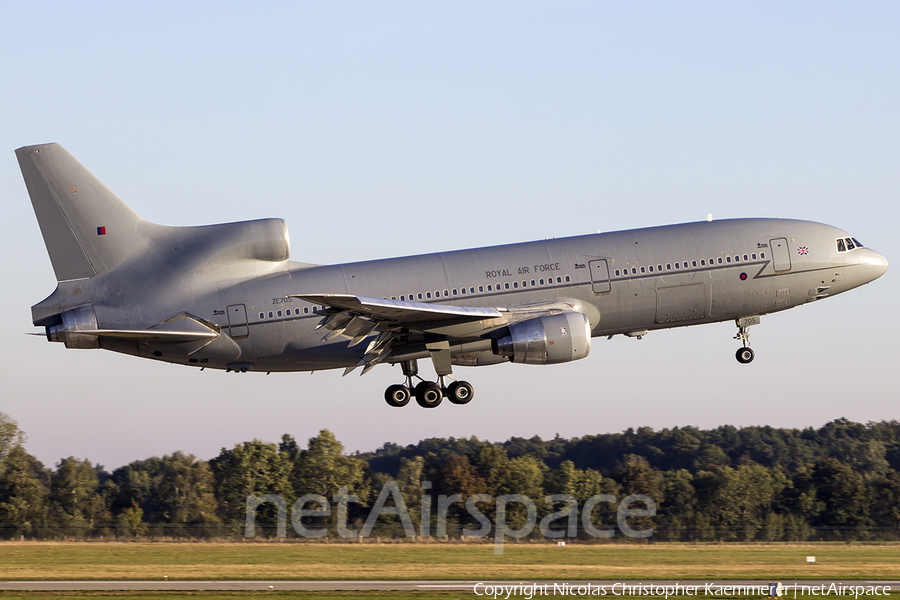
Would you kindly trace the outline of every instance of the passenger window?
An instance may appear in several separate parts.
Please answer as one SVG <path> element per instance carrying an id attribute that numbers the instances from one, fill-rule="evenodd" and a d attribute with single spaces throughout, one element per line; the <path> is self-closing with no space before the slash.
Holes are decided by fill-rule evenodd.
<path id="1" fill-rule="evenodd" d="M 732 261 L 731 257 L 729 256 L 726 257 L 726 262 L 729 263 L 733 262 Z"/>
<path id="2" fill-rule="evenodd" d="M 760 253 L 760 257 L 763 259 L 767 258 L 766 257 L 765 253 L 763 252 L 764 253 Z"/>
<path id="3" fill-rule="evenodd" d="M 426 294 L 426 298 L 430 299 L 432 295 L 431 292 L 427 292 Z"/>
<path id="4" fill-rule="evenodd" d="M 531 286 L 534 287 L 536 285 L 535 280 L 531 280 Z"/>
<path id="5" fill-rule="evenodd" d="M 475 293 L 475 288 L 473 287 L 468 288 L 470 289 L 470 293 L 473 294 Z"/>
<path id="6" fill-rule="evenodd" d="M 706 264 L 705 258 L 704 260 L 703 258 L 700 262 L 701 266 L 705 266 Z M 711 260 L 710 262 L 712 262 Z"/>
<path id="7" fill-rule="evenodd" d="M 697 261 L 695 260 L 693 261 L 692 262 L 693 267 L 697 267 Z"/>
<path id="8" fill-rule="evenodd" d="M 280 317 L 282 316 L 282 311 L 280 310 L 277 311 L 277 316 Z"/>
<path id="9" fill-rule="evenodd" d="M 424 294 L 420 293 L 419 292 L 417 296 L 419 300 L 422 300 L 423 299 L 423 295 Z"/>
<path id="10" fill-rule="evenodd" d="M 748 255 L 746 254 L 743 255 L 743 260 L 746 261 L 748 260 Z"/>
<path id="11" fill-rule="evenodd" d="M 667 263 L 666 266 L 666 271 L 671 270 L 672 266 L 671 268 L 671 263 Z"/>
<path id="12" fill-rule="evenodd" d="M 308 314 L 309 312 L 309 307 L 304 307 L 304 314 Z"/>
<path id="13" fill-rule="evenodd" d="M 557 283 L 561 283 L 562 282 L 561 277 L 557 277 L 557 279 L 556 277 Z M 568 281 L 568 278 L 567 279 Z"/>
<path id="14" fill-rule="evenodd" d="M 265 318 L 265 317 L 264 313 L 259 313 L 259 318 L 261 319 Z"/>
<path id="15" fill-rule="evenodd" d="M 723 260 L 722 257 L 719 257 L 717 260 L 718 264 L 723 264 Z M 710 262 L 712 263 L 712 259 Z"/>
<path id="16" fill-rule="evenodd" d="M 544 279 L 540 279 L 539 281 L 540 285 L 544 285 L 545 281 Z M 618 270 L 616 274 L 618 275 Z"/>
<path id="17" fill-rule="evenodd" d="M 751 256 L 753 260 L 756 260 L 757 258 L 756 252 L 755 254 L 754 252 Z"/>
<path id="18" fill-rule="evenodd" d="M 450 295 L 448 290 L 444 290 L 443 293 L 444 297 L 449 297 L 449 295 Z"/>
<path id="19" fill-rule="evenodd" d="M 566 282 L 570 282 L 570 278 L 567 274 L 567 276 L 565 276 L 565 280 Z"/>
<path id="20" fill-rule="evenodd" d="M 487 289 L 489 292 L 492 291 L 492 285 L 489 284 L 487 287 Z"/>
<path id="21" fill-rule="evenodd" d="M 645 267 L 641 266 L 643 267 L 640 267 L 640 271 L 641 273 L 645 273 Z"/>
<path id="22" fill-rule="evenodd" d="M 618 270 L 615 270 L 615 276 L 620 276 L 620 270 L 616 269 Z"/>
<path id="23" fill-rule="evenodd" d="M 657 265 L 657 270 L 658 272 L 663 270 L 662 265 Z"/>
<path id="24" fill-rule="evenodd" d="M 652 272 L 654 271 L 654 268 L 651 264 L 649 267 L 649 271 Z"/>
<path id="25" fill-rule="evenodd" d="M 518 282 L 513 282 L 513 287 L 517 289 L 519 287 Z"/>
<path id="26" fill-rule="evenodd" d="M 456 288 L 452 289 L 452 294 L 453 296 L 457 296 L 458 294 L 458 292 Z M 463 291 L 465 291 L 464 289 Z"/>
<path id="27" fill-rule="evenodd" d="M 479 292 L 483 292 L 484 290 L 483 286 L 479 286 Z M 488 289 L 490 289 L 490 286 L 488 286 Z"/>
<path id="28" fill-rule="evenodd" d="M 508 282 L 504 284 L 504 288 L 508 290 L 509 288 L 510 290 L 510 285 Z"/>
<path id="29" fill-rule="evenodd" d="M 268 312 L 268 318 L 273 318 L 273 316 L 274 316 L 272 312 L 270 312 L 272 311 Z"/>

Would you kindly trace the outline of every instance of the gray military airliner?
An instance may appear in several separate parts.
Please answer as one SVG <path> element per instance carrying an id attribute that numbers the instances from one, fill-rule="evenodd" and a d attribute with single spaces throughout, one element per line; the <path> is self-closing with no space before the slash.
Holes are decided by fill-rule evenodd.
<path id="1" fill-rule="evenodd" d="M 454 404 L 466 404 L 475 396 L 471 384 L 451 378 L 452 366 L 477 366 L 511 362 L 541 365 L 580 360 L 588 355 L 592 337 L 622 335 L 639 338 L 653 330 L 733 320 L 738 328 L 738 362 L 752 362 L 748 330 L 764 315 L 823 299 L 873 281 L 887 271 L 887 259 L 848 233 L 828 225 L 798 220 L 754 218 L 691 223 L 340 265 L 315 265 L 290 261 L 288 233 L 283 219 L 268 219 L 194 227 L 165 227 L 143 220 L 57 143 L 19 148 L 16 153 L 58 283 L 55 292 L 32 308 L 34 326 L 45 327 L 47 339 L 72 348 L 98 348 L 179 364 L 237 372 L 309 371 L 338 368 L 365 373 L 380 363 L 400 364 L 404 381 L 386 388 L 385 399 L 390 406 L 405 406 L 413 396 L 421 407 L 436 408 L 445 397 Z M 418 360 L 432 361 L 438 383 L 419 377 Z"/>

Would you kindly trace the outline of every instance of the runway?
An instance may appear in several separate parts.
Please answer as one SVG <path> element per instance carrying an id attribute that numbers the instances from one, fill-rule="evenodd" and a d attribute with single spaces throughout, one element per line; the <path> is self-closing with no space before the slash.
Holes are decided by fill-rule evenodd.
<path id="1" fill-rule="evenodd" d="M 623 586 L 682 587 L 696 586 L 699 596 L 728 587 L 741 586 L 768 586 L 768 581 L 750 580 L 722 580 L 706 581 L 694 580 L 600 581 L 580 580 L 488 581 L 468 580 L 464 581 L 442 580 L 427 581 L 419 580 L 344 580 L 317 581 L 313 580 L 163 580 L 150 580 L 94 581 L 87 580 L 0 581 L 0 590 L 17 591 L 267 591 L 425 591 L 467 591 L 484 594 L 487 587 L 533 585 L 546 586 L 549 593 L 562 589 L 583 588 L 590 585 L 592 589 L 601 588 L 609 595 L 625 595 Z M 900 581 L 856 580 L 781 580 L 785 587 L 802 586 L 829 586 L 833 583 L 846 586 L 887 586 L 896 590 Z"/>

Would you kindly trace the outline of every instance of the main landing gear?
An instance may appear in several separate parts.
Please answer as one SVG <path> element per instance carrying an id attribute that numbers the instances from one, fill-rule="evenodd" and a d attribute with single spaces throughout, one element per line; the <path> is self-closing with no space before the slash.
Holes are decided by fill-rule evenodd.
<path id="1" fill-rule="evenodd" d="M 739 329 L 738 334 L 733 338 L 742 342 L 743 347 L 738 349 L 735 355 L 738 362 L 742 364 L 747 364 L 753 361 L 755 357 L 754 351 L 750 348 L 749 335 L 749 326 L 759 324 L 760 320 L 758 316 L 737 319 L 736 323 Z"/>
<path id="2" fill-rule="evenodd" d="M 406 378 L 406 384 L 397 384 L 389 386 L 385 392 L 385 399 L 388 405 L 395 407 L 402 407 L 407 405 L 412 397 L 415 397 L 417 404 L 424 408 L 434 408 L 440 405 L 445 396 L 453 404 L 467 404 L 474 396 L 474 390 L 472 385 L 464 381 L 454 381 L 445 387 L 444 378 L 450 374 L 438 375 L 439 384 L 427 381 L 418 376 L 417 360 L 408 360 L 401 363 L 403 374 Z M 413 377 L 420 379 L 419 383 L 413 386 Z"/>

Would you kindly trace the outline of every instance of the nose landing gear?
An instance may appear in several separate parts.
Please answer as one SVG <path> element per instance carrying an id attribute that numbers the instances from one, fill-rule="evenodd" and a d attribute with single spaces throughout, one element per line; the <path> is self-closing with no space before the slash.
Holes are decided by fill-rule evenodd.
<path id="1" fill-rule="evenodd" d="M 737 319 L 736 323 L 739 329 L 738 334 L 733 338 L 742 342 L 743 347 L 738 349 L 735 355 L 738 362 L 742 364 L 747 364 L 753 361 L 755 355 L 754 351 L 750 348 L 749 335 L 749 327 L 760 323 L 760 318 L 756 316 Z"/>
<path id="2" fill-rule="evenodd" d="M 746 364 L 750 362 L 754 359 L 755 355 L 754 351 L 748 347 L 743 348 L 739 348 L 736 353 L 736 357 L 737 361 L 743 364 Z"/>

